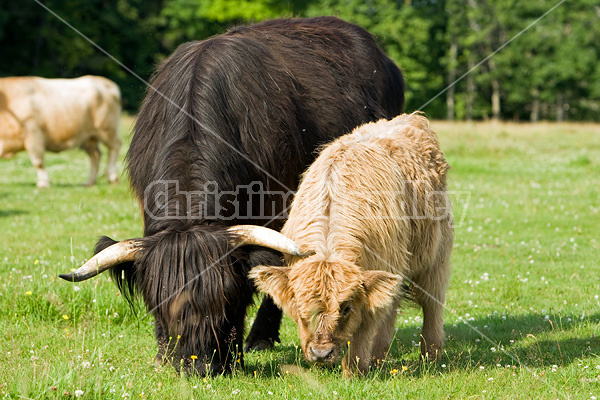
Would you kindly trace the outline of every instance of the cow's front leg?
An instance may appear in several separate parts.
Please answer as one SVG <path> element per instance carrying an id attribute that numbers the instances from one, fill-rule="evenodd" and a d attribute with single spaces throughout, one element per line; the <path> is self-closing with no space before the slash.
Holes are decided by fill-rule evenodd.
<path id="1" fill-rule="evenodd" d="M 396 307 L 399 301 L 396 301 L 393 307 L 390 308 L 388 313 L 373 340 L 371 354 L 371 365 L 379 366 L 383 362 L 387 360 L 393 338 L 395 331 L 395 324 L 397 317 Z"/>
<path id="2" fill-rule="evenodd" d="M 245 351 L 257 350 L 258 351 L 272 348 L 275 342 L 280 342 L 279 332 L 282 316 L 282 311 L 275 304 L 270 296 L 265 295 L 258 310 L 256 318 L 246 339 Z"/>
<path id="3" fill-rule="evenodd" d="M 342 371 L 344 377 L 349 378 L 357 375 L 364 375 L 368 372 L 372 357 L 372 351 L 373 343 L 377 338 L 375 337 L 379 330 L 385 318 L 388 314 L 386 309 L 378 312 L 368 312 L 364 314 L 362 322 L 348 343 L 347 351 L 342 360 Z"/>
<path id="4" fill-rule="evenodd" d="M 32 132 L 26 133 L 25 146 L 27 152 L 33 165 L 37 171 L 37 188 L 48 188 L 50 185 L 48 173 L 44 170 L 44 164 L 45 140 L 42 133 L 35 128 Z"/>
<path id="5" fill-rule="evenodd" d="M 368 371 L 371 357 L 370 344 L 367 337 L 359 333 L 354 335 L 352 339 L 348 344 L 348 348 L 342 360 L 342 371 L 343 377 L 348 378 L 358 375 L 365 375 Z"/>
<path id="6" fill-rule="evenodd" d="M 166 362 L 169 355 L 169 349 L 171 344 L 168 337 L 168 334 L 162 323 L 156 315 L 155 320 L 155 334 L 157 341 L 158 345 L 158 349 L 157 354 L 155 358 L 155 362 L 157 365 L 161 365 Z"/>

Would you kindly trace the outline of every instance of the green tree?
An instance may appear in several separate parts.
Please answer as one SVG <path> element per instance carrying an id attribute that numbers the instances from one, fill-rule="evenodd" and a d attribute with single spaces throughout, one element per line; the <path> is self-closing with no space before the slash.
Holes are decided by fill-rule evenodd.
<path id="1" fill-rule="evenodd" d="M 165 5 L 161 13 L 163 23 L 167 30 L 165 37 L 172 48 L 183 42 L 193 40 L 200 40 L 216 34 L 224 32 L 227 28 L 238 24 L 258 22 L 263 20 L 284 17 L 298 16 L 307 4 L 308 0 L 283 1 L 273 0 L 215 0 L 211 1 L 191 0 L 170 0 Z"/>
<path id="2" fill-rule="evenodd" d="M 145 91 L 145 85 L 126 71 L 117 63 L 96 48 L 83 37 L 35 2 L 19 2 L 0 0 L 0 58 L 8 61 L 0 64 L 0 76 L 31 75 L 47 77 L 75 77 L 87 74 L 103 75 L 118 83 L 122 91 L 124 107 L 132 110 L 136 109 Z M 162 7 L 162 1 L 122 0 L 50 0 L 43 2 L 46 6 L 111 55 L 145 79 L 149 77 L 162 51 L 158 14 Z"/>
<path id="3" fill-rule="evenodd" d="M 361 26 L 376 36 L 389 57 L 402 69 L 407 84 L 406 99 L 406 111 L 416 110 L 438 93 L 443 86 L 444 79 L 443 68 L 441 63 L 445 53 L 444 33 L 446 29 L 446 16 L 444 12 L 444 1 L 423 0 L 419 1 L 359 0 L 323 0 L 311 2 L 307 8 L 305 16 L 334 15 Z M 432 117 L 444 117 L 445 105 L 435 101 L 429 105 L 425 111 Z"/>
<path id="4" fill-rule="evenodd" d="M 407 112 L 421 108 L 432 118 L 465 119 L 499 118 L 536 121 L 542 119 L 600 119 L 600 6 L 596 0 L 567 0 L 492 57 L 488 56 L 557 4 L 558 0 L 361 0 L 148 0 L 47 0 L 43 3 L 117 59 L 147 80 L 157 64 L 184 41 L 199 40 L 225 31 L 228 27 L 281 17 L 334 15 L 359 25 L 375 35 L 386 52 L 401 67 L 407 83 Z M 145 91 L 144 84 L 35 2 L 0 1 L 0 76 L 31 75 L 50 77 L 72 77 L 88 74 L 104 75 L 118 83 L 122 90 L 125 108 L 135 111 Z"/>

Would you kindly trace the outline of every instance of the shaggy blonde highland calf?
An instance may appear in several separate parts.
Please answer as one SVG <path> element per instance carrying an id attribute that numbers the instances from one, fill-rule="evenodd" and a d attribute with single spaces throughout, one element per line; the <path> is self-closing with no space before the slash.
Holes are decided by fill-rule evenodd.
<path id="1" fill-rule="evenodd" d="M 444 337 L 443 322 L 443 305 L 450 272 L 449 260 L 453 241 L 452 215 L 446 189 L 446 174 L 449 167 L 440 149 L 436 134 L 429 126 L 428 119 L 418 114 L 404 114 L 393 119 L 364 124 L 326 146 L 304 175 L 282 233 L 296 242 L 303 251 L 315 253 L 305 258 L 286 256 L 289 267 L 263 266 L 254 268 L 250 274 L 259 289 L 269 295 L 298 324 L 304 355 L 311 362 L 334 363 L 346 352 L 341 365 L 346 376 L 367 371 L 370 364 L 385 359 L 393 337 L 397 306 L 406 294 L 402 287 L 410 286 L 410 297 L 423 308 L 423 325 L 421 339 L 422 357 L 440 361 Z"/>

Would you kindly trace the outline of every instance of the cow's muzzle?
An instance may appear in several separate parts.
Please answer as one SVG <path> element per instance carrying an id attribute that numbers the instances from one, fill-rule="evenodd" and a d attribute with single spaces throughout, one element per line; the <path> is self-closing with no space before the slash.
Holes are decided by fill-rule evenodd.
<path id="1" fill-rule="evenodd" d="M 325 363 L 334 362 L 336 354 L 336 349 L 334 344 L 328 344 L 316 345 L 316 344 L 309 347 L 308 357 L 310 361 L 320 363 Z"/>

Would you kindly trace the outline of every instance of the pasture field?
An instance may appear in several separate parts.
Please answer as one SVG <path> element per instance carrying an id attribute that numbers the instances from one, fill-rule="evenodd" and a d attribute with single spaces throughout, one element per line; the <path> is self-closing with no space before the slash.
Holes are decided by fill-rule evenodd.
<path id="1" fill-rule="evenodd" d="M 205 378 L 179 376 L 171 367 L 156 367 L 153 361 L 156 349 L 151 317 L 146 316 L 141 306 L 133 313 L 106 274 L 74 285 L 56 276 L 80 265 L 90 255 L 98 236 L 106 234 L 118 240 L 139 236 L 142 230 L 140 213 L 122 172 L 119 184 L 111 186 L 101 174 L 98 186 L 87 188 L 79 186 L 87 178 L 89 162 L 85 153 L 75 150 L 46 157 L 52 187 L 47 190 L 35 189 L 35 172 L 25 153 L 0 162 L 0 398 L 195 399 L 235 399 L 278 398 L 301 399 L 467 398 L 482 399 L 595 399 L 600 396 L 600 125 L 542 123 L 535 125 L 433 122 L 450 165 L 449 190 L 454 191 L 456 227 L 452 274 L 445 315 L 446 345 L 441 364 L 419 363 L 420 310 L 408 303 L 401 311 L 389 362 L 363 379 L 343 380 L 340 371 L 308 366 L 302 359 L 296 326 L 286 316 L 281 333 L 282 342 L 272 351 L 246 354 L 246 366 L 229 376 Z M 121 123 L 126 151 L 132 119 L 126 116 Z M 250 307 L 249 325 L 257 307 Z M 100 167 L 105 169 L 105 153 Z"/>

